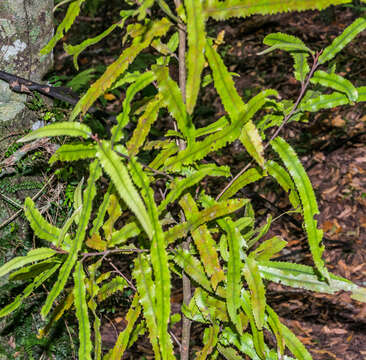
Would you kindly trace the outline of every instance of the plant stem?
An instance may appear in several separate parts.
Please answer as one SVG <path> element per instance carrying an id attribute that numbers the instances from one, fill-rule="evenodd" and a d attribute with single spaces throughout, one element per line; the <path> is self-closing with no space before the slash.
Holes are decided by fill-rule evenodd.
<path id="1" fill-rule="evenodd" d="M 179 48 L 178 52 L 179 64 L 179 83 L 184 103 L 186 99 L 186 65 L 185 61 L 186 53 L 186 33 L 184 28 L 184 24 L 179 24 Z M 180 360 L 188 360 L 189 358 L 190 335 L 191 325 L 191 320 L 183 315 L 182 318 L 182 336 L 180 354 Z M 182 279 L 183 283 L 183 303 L 188 306 L 191 299 L 191 283 L 189 278 L 183 270 L 183 275 Z M 182 246 L 184 250 L 189 250 L 190 239 L 188 238 L 183 242 Z M 182 141 L 179 141 L 179 146 L 180 150 L 184 150 L 186 144 Z M 176 8 L 182 5 L 181 0 L 174 0 Z M 181 220 L 185 222 L 185 217 L 183 211 L 181 214 Z"/>

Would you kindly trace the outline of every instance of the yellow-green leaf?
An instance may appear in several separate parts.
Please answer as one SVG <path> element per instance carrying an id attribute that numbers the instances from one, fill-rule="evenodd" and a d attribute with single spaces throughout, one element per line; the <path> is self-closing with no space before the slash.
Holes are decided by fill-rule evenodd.
<path id="1" fill-rule="evenodd" d="M 76 264 L 73 276 L 75 285 L 73 293 L 74 293 L 74 301 L 76 312 L 76 316 L 78 320 L 79 332 L 79 343 L 80 341 L 78 356 L 79 360 L 91 360 L 91 353 L 92 347 L 90 326 L 88 313 L 88 309 L 86 301 L 85 274 L 83 268 L 82 262 L 80 261 Z"/>
<path id="2" fill-rule="evenodd" d="M 118 193 L 135 215 L 140 222 L 145 231 L 151 240 L 153 234 L 153 230 L 152 225 L 144 204 L 140 196 L 132 182 L 130 176 L 126 167 L 120 158 L 111 148 L 111 144 L 106 141 L 101 141 L 97 153 L 97 155 L 105 171 L 111 178 L 115 186 Z"/>
<path id="3" fill-rule="evenodd" d="M 205 40 L 205 17 L 203 13 L 203 0 L 185 0 L 184 2 L 186 10 L 187 18 L 188 51 L 187 56 L 187 66 L 188 74 L 186 88 L 186 105 L 188 113 L 192 114 L 196 103 L 201 82 L 201 74 L 203 70 L 205 62 L 204 56 Z"/>
<path id="4" fill-rule="evenodd" d="M 36 139 L 44 137 L 63 136 L 82 137 L 86 139 L 90 137 L 92 133 L 91 129 L 87 125 L 76 122 L 71 123 L 69 122 L 57 122 L 59 123 L 54 123 L 38 129 L 30 133 L 17 141 L 20 142 L 25 142 Z"/>

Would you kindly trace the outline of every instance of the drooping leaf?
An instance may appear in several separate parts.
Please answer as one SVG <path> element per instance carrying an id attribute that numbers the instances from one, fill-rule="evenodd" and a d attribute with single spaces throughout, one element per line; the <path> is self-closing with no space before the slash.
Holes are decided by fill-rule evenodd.
<path id="1" fill-rule="evenodd" d="M 94 234 L 86 240 L 86 245 L 90 248 L 100 251 L 105 251 L 107 247 L 107 243 L 104 239 L 103 241 L 99 233 L 96 233 Z"/>
<path id="2" fill-rule="evenodd" d="M 50 165 L 57 161 L 75 161 L 90 158 L 94 158 L 96 154 L 96 146 L 93 144 L 64 144 L 53 154 L 49 161 Z"/>
<path id="3" fill-rule="evenodd" d="M 51 51 L 59 40 L 62 39 L 65 34 L 70 28 L 76 18 L 79 14 L 81 6 L 85 0 L 77 0 L 72 2 L 69 6 L 65 16 L 63 20 L 58 27 L 55 34 L 48 43 L 48 44 L 43 47 L 40 52 L 42 55 L 50 53 Z"/>
<path id="4" fill-rule="evenodd" d="M 282 33 L 271 33 L 264 38 L 263 43 L 271 47 L 269 48 L 257 54 L 257 55 L 261 55 L 266 54 L 272 51 L 277 49 L 292 52 L 290 51 L 309 52 L 313 52 L 307 47 L 306 47 L 302 40 L 294 36 Z"/>
<path id="5" fill-rule="evenodd" d="M 170 314 L 170 299 L 171 285 L 167 251 L 166 248 L 167 243 L 164 234 L 161 223 L 159 222 L 158 211 L 154 198 L 154 193 L 151 187 L 147 176 L 142 169 L 141 165 L 133 159 L 131 159 L 130 166 L 134 181 L 141 190 L 142 195 L 145 200 L 149 216 L 152 226 L 152 235 L 150 252 L 151 262 L 154 272 L 156 295 L 157 320 L 159 343 L 162 360 L 174 358 L 173 351 L 173 347 L 171 339 L 168 332 L 168 326 Z"/>
<path id="6" fill-rule="evenodd" d="M 248 257 L 246 259 L 245 265 L 243 269 L 245 278 L 247 282 L 251 295 L 251 303 L 254 317 L 258 330 L 262 330 L 264 323 L 265 310 L 266 302 L 264 285 L 259 271 L 257 263 L 254 258 Z"/>
<path id="7" fill-rule="evenodd" d="M 184 2 L 186 10 L 187 18 L 188 51 L 187 56 L 187 68 L 188 72 L 186 88 L 186 103 L 187 111 L 190 115 L 193 113 L 201 83 L 201 76 L 205 62 L 204 55 L 205 41 L 205 17 L 203 13 L 203 0 L 185 0 Z"/>
<path id="8" fill-rule="evenodd" d="M 322 109 L 327 109 L 350 103 L 347 96 L 341 93 L 333 92 L 332 94 L 326 95 L 322 95 L 309 99 L 301 104 L 300 107 L 302 111 L 316 112 Z"/>
<path id="9" fill-rule="evenodd" d="M 148 215 L 144 204 L 141 198 L 131 180 L 127 168 L 116 153 L 111 148 L 110 142 L 102 141 L 97 151 L 97 155 L 105 171 L 111 178 L 115 186 L 118 193 L 128 206 L 134 213 L 149 237 L 152 238 L 153 231 L 151 222 Z"/>
<path id="10" fill-rule="evenodd" d="M 23 300 L 30 296 L 33 291 L 44 283 L 48 278 L 52 276 L 55 271 L 59 268 L 60 264 L 56 263 L 51 263 L 52 267 L 45 270 L 36 276 L 32 282 L 24 289 L 22 293 L 15 298 L 16 299 L 0 310 L 0 317 L 3 317 L 9 314 L 18 308 L 22 304 Z"/>
<path id="11" fill-rule="evenodd" d="M 277 283 L 281 283 L 285 285 L 309 290 L 331 294 L 341 290 L 351 292 L 351 297 L 360 301 L 366 302 L 365 289 L 360 287 L 348 280 L 341 277 L 330 274 L 330 280 L 329 284 L 323 281 L 319 280 L 319 275 L 315 269 L 309 266 L 286 262 L 264 261 L 259 261 L 258 266 L 263 278 Z"/>
<path id="12" fill-rule="evenodd" d="M 44 260 L 53 256 L 57 254 L 57 253 L 54 249 L 41 247 L 33 250 L 30 250 L 26 256 L 16 257 L 6 263 L 0 267 L 0 277 L 1 277 L 12 271 L 30 263 L 37 261 Z"/>
<path id="13" fill-rule="evenodd" d="M 82 262 L 80 261 L 76 264 L 73 276 L 75 285 L 73 293 L 74 293 L 74 301 L 76 312 L 76 316 L 78 320 L 79 332 L 79 342 L 80 342 L 78 354 L 79 359 L 91 360 L 91 352 L 92 348 L 91 337 L 90 325 L 86 300 L 85 275 L 83 268 Z"/>
<path id="14" fill-rule="evenodd" d="M 330 60 L 348 44 L 355 37 L 361 32 L 366 29 L 366 17 L 361 17 L 357 19 L 342 32 L 342 34 L 337 37 L 333 40 L 332 44 L 325 48 L 322 53 L 319 57 L 318 62 L 322 64 Z"/>
<path id="15" fill-rule="evenodd" d="M 118 142 L 122 136 L 122 129 L 126 126 L 128 122 L 131 109 L 131 103 L 133 98 L 136 94 L 147 86 L 153 81 L 155 80 L 155 76 L 153 72 L 149 71 L 141 74 L 127 89 L 125 98 L 122 105 L 123 109 L 121 113 L 117 116 L 117 124 L 112 129 L 112 137 L 111 139 L 112 143 Z"/>
<path id="16" fill-rule="evenodd" d="M 317 70 L 311 78 L 310 81 L 315 84 L 321 84 L 322 86 L 329 87 L 340 92 L 345 93 L 348 97 L 350 101 L 356 101 L 358 97 L 358 93 L 357 90 L 350 81 L 346 79 L 339 75 L 333 73 L 329 74 L 326 72 L 321 70 Z"/>
<path id="17" fill-rule="evenodd" d="M 77 259 L 78 253 L 82 246 L 91 214 L 93 200 L 96 194 L 96 182 L 102 174 L 100 167 L 97 161 L 94 161 L 90 166 L 90 171 L 86 189 L 84 190 L 83 199 L 83 204 L 81 212 L 80 219 L 74 239 L 72 241 L 71 247 L 68 255 L 60 270 L 58 278 L 48 295 L 41 312 L 42 317 L 45 318 L 49 312 L 54 301 L 63 289 L 67 281 Z"/>
<path id="18" fill-rule="evenodd" d="M 130 336 L 134 328 L 136 322 L 139 316 L 141 311 L 141 307 L 139 303 L 139 298 L 137 293 L 136 293 L 131 304 L 127 314 L 125 318 L 127 325 L 125 329 L 120 333 L 114 347 L 113 348 L 110 353 L 110 360 L 120 360 L 124 353 L 127 348 L 129 342 Z"/>
<path id="19" fill-rule="evenodd" d="M 156 121 L 160 107 L 161 107 L 162 103 L 160 96 L 157 96 L 149 102 L 143 115 L 139 119 L 136 127 L 130 140 L 126 144 L 128 151 L 129 155 L 132 156 L 136 155 L 143 144 L 148 134 L 153 123 Z"/>
<path id="20" fill-rule="evenodd" d="M 70 120 L 74 120 L 81 111 L 84 115 L 92 105 L 113 83 L 122 74 L 123 74 L 139 53 L 148 46 L 154 37 L 162 36 L 170 29 L 171 24 L 165 17 L 160 20 L 155 22 L 149 22 L 144 28 L 145 32 L 133 40 L 131 46 L 124 50 L 120 56 L 115 62 L 108 66 L 107 70 L 104 73 L 89 89 L 86 94 L 82 97 L 75 107 L 70 117 Z"/>
<path id="21" fill-rule="evenodd" d="M 159 91 L 161 94 L 163 102 L 176 121 L 179 129 L 187 140 L 187 141 L 192 142 L 194 138 L 195 129 L 190 116 L 186 111 L 186 107 L 183 100 L 182 95 L 177 83 L 169 77 L 169 71 L 167 67 L 155 66 L 151 69 L 153 69 L 157 79 Z"/>
<path id="22" fill-rule="evenodd" d="M 293 179 L 301 200 L 303 214 L 304 216 L 305 227 L 311 252 L 316 266 L 322 276 L 329 282 L 329 274 L 326 268 L 322 256 L 325 247 L 322 244 L 322 230 L 317 228 L 317 220 L 313 217 L 319 213 L 319 212 L 313 188 L 309 179 L 302 165 L 293 149 L 281 138 L 278 137 L 271 142 L 272 148 L 278 153 L 288 169 Z"/>
<path id="23" fill-rule="evenodd" d="M 61 262 L 61 258 L 53 257 L 46 260 L 33 264 L 25 266 L 13 272 L 9 275 L 9 279 L 12 280 L 18 281 L 19 280 L 29 280 L 34 278 L 43 272 L 50 269 L 51 268 L 56 264 Z"/>
<path id="24" fill-rule="evenodd" d="M 321 10 L 331 5 L 336 5 L 350 2 L 347 0 L 283 0 L 279 1 L 275 0 L 259 0 L 254 2 L 251 0 L 227 0 L 223 1 L 219 0 L 212 0 L 206 2 L 205 12 L 208 17 L 212 17 L 217 20 L 223 20 L 232 17 L 247 17 L 256 14 L 264 15 L 284 12 L 293 11 L 316 10 Z"/>
<path id="25" fill-rule="evenodd" d="M 90 137 L 92 133 L 91 129 L 86 125 L 81 123 L 75 122 L 72 123 L 68 122 L 57 122 L 59 123 L 54 123 L 40 128 L 26 135 L 16 142 L 25 142 L 44 137 L 65 136 L 82 137 L 86 139 Z"/>
<path id="26" fill-rule="evenodd" d="M 50 242 L 54 245 L 57 246 L 58 241 L 60 233 L 60 229 L 51 224 L 45 220 L 41 214 L 35 206 L 35 204 L 31 198 L 27 197 L 24 204 L 24 212 L 26 217 L 29 222 L 31 227 L 35 234 L 37 236 L 42 239 Z"/>
<path id="27" fill-rule="evenodd" d="M 133 271 L 133 275 L 136 280 L 136 284 L 139 294 L 140 302 L 143 308 L 144 315 L 149 331 L 149 338 L 153 348 L 154 354 L 156 359 L 160 359 L 160 352 L 158 344 L 158 323 L 156 311 L 156 302 L 155 285 L 152 279 L 152 270 L 147 258 L 145 255 L 139 255 L 135 260 L 135 266 Z"/>

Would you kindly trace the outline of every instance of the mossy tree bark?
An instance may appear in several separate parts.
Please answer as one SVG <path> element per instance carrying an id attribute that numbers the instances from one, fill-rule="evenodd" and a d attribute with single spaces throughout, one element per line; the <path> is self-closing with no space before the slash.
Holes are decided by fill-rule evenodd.
<path id="1" fill-rule="evenodd" d="M 50 68 L 53 62 L 52 55 L 40 56 L 39 51 L 49 40 L 53 34 L 53 0 L 0 0 L 0 70 L 8 72 L 21 77 L 30 79 L 38 82 Z M 4 242 L 8 240 L 15 228 L 19 230 L 11 236 L 20 240 L 24 239 L 26 231 L 25 223 L 19 220 L 6 226 L 1 226 L 16 210 L 7 199 L 18 201 L 21 205 L 26 193 L 14 191 L 18 184 L 24 182 L 24 174 L 18 171 L 9 174 L 4 163 L 18 137 L 28 129 L 37 118 L 25 105 L 27 99 L 26 95 L 13 92 L 9 87 L 8 83 L 0 80 L 0 248 L 3 248 Z M 15 254 L 10 249 L 3 253 L 1 263 Z M 26 180 L 34 181 L 40 174 L 33 173 L 31 177 L 26 177 Z M 10 187 L 12 191 L 8 192 Z"/>

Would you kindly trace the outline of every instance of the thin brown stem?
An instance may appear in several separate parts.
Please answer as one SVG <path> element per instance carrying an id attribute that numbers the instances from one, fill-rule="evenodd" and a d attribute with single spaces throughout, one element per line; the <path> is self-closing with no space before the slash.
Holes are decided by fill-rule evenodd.
<path id="1" fill-rule="evenodd" d="M 179 83 L 184 103 L 186 100 L 186 65 L 185 61 L 186 55 L 186 30 L 185 32 L 184 24 L 180 22 L 179 25 L 179 48 L 178 52 L 179 64 Z M 180 350 L 181 360 L 189 360 L 190 335 L 191 325 L 191 320 L 183 315 L 182 320 L 182 335 L 181 346 Z M 188 305 L 191 299 L 191 283 L 189 278 L 183 270 L 183 275 L 182 279 L 183 283 L 183 304 Z M 182 245 L 183 249 L 188 250 L 190 242 L 190 238 L 187 238 Z M 185 149 L 185 143 L 180 140 L 178 144 L 181 151 Z M 174 0 L 176 8 L 182 5 L 181 0 Z M 185 221 L 185 217 L 183 212 L 181 212 L 181 221 Z"/>
<path id="2" fill-rule="evenodd" d="M 313 64 L 311 70 L 308 75 L 305 82 L 301 83 L 301 89 L 298 97 L 294 105 L 289 113 L 285 116 L 283 121 L 272 136 L 268 142 L 264 145 L 263 150 L 267 149 L 272 140 L 274 140 L 282 129 L 285 126 L 296 111 L 302 99 L 305 94 L 307 87 L 309 86 L 310 80 L 319 65 L 318 61 L 320 54 L 321 56 L 322 51 L 318 51 L 313 57 Z M 215 200 L 218 201 L 223 195 L 240 176 L 254 163 L 252 159 L 245 167 L 241 169 L 239 173 L 231 180 L 217 196 Z"/>

